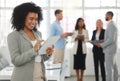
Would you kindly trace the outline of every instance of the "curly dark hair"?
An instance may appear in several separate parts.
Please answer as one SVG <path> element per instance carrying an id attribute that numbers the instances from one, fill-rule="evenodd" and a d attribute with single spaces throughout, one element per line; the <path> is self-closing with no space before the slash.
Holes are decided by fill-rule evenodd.
<path id="1" fill-rule="evenodd" d="M 43 19 L 42 15 L 42 11 L 41 7 L 37 6 L 36 4 L 31 2 L 26 2 L 28 3 L 24 3 L 19 5 L 14 8 L 11 19 L 12 27 L 12 28 L 17 30 L 18 31 L 24 28 L 25 24 L 25 20 L 27 15 L 28 15 L 29 12 L 33 12 L 38 14 L 38 25 L 40 25 L 40 21 L 44 20 Z M 36 31 L 37 31 L 36 25 L 33 30 Z"/>
<path id="2" fill-rule="evenodd" d="M 78 30 L 79 27 L 78 24 L 80 20 L 84 21 L 84 19 L 82 18 L 78 18 L 75 26 L 75 30 Z M 84 29 L 86 29 L 85 23 L 83 26 Z"/>

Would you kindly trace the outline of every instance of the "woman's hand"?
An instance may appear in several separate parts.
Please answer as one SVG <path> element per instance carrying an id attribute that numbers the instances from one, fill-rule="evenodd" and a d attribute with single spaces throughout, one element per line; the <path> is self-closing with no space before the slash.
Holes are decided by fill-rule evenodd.
<path id="1" fill-rule="evenodd" d="M 38 51 L 39 48 L 41 44 L 44 40 L 40 39 L 42 40 L 37 41 L 34 47 L 34 50 L 37 51 Z"/>
<path id="2" fill-rule="evenodd" d="M 77 36 L 75 39 L 75 41 L 79 40 L 84 41 L 84 37 L 80 36 Z"/>
<path id="3" fill-rule="evenodd" d="M 80 38 L 76 37 L 75 40 L 76 41 Z"/>
<path id="4" fill-rule="evenodd" d="M 48 55 L 52 55 L 54 47 L 52 46 L 53 47 L 48 47 L 46 50 L 46 51 Z"/>
<path id="5" fill-rule="evenodd" d="M 100 43 L 96 43 L 95 45 L 100 48 L 101 46 L 101 44 Z"/>

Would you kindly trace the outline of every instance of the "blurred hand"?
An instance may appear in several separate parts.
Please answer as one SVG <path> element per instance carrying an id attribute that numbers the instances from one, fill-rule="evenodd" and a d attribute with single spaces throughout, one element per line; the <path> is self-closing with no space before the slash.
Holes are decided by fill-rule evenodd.
<path id="1" fill-rule="evenodd" d="M 62 39 L 63 37 L 67 37 L 67 33 L 62 33 L 64 34 L 61 34 Z"/>
<path id="2" fill-rule="evenodd" d="M 61 37 L 65 37 L 70 36 L 74 33 L 70 33 L 66 32 L 66 33 L 61 34 Z"/>
<path id="3" fill-rule="evenodd" d="M 78 36 L 75 38 L 75 41 L 79 40 L 84 41 L 84 37 Z"/>
<path id="4" fill-rule="evenodd" d="M 54 47 L 52 46 L 53 47 L 48 47 L 46 50 L 46 51 L 48 55 L 52 55 Z"/>
<path id="5" fill-rule="evenodd" d="M 42 40 L 37 41 L 34 47 L 34 50 L 37 51 L 38 51 L 39 48 L 41 44 L 44 40 L 40 39 Z"/>
<path id="6" fill-rule="evenodd" d="M 76 41 L 80 38 L 76 37 L 75 40 Z"/>
<path id="7" fill-rule="evenodd" d="M 94 44 L 98 47 L 101 47 L 101 44 L 99 43 Z"/>

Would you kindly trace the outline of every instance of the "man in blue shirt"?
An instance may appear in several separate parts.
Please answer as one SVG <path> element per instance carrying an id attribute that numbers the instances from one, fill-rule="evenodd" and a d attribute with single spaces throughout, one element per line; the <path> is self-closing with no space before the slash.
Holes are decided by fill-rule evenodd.
<path id="1" fill-rule="evenodd" d="M 59 63 L 63 62 L 64 56 L 65 42 L 65 38 L 63 37 L 66 37 L 72 34 L 70 33 L 63 33 L 63 30 L 60 24 L 60 19 L 61 21 L 63 17 L 62 10 L 59 9 L 55 10 L 55 14 L 54 12 L 56 19 L 51 25 L 50 28 L 50 36 L 60 36 L 61 37 L 54 45 L 54 47 L 53 60 L 54 63 Z"/>

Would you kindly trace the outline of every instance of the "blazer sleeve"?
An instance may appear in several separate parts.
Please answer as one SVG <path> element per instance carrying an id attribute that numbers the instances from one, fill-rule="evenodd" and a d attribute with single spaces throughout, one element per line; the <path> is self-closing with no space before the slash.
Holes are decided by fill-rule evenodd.
<path id="1" fill-rule="evenodd" d="M 104 42 L 101 44 L 102 48 L 105 48 L 110 45 L 116 41 L 117 31 L 117 29 L 114 24 L 110 24 L 110 26 L 108 30 L 107 31 L 107 36 Z"/>
<path id="2" fill-rule="evenodd" d="M 20 38 L 19 40 L 19 35 L 15 34 L 17 33 L 11 33 L 13 34 L 9 34 L 7 38 L 9 51 L 10 53 L 11 58 L 12 62 L 15 66 L 21 66 L 31 61 L 32 60 L 34 59 L 31 57 L 35 57 L 35 53 L 36 53 L 33 48 L 29 48 L 31 49 L 24 51 L 26 52 L 21 53 L 20 50 L 20 46 L 19 42 Z M 23 49 L 24 49 L 24 48 L 23 47 Z"/>
<path id="3" fill-rule="evenodd" d="M 85 39 L 84 37 L 84 42 L 88 42 L 89 40 L 88 31 L 86 30 L 84 31 Z"/>
<path id="4" fill-rule="evenodd" d="M 74 29 L 73 34 L 71 37 L 71 39 L 72 37 L 71 42 L 75 42 L 75 37 L 77 36 L 77 32 L 76 34 L 77 30 L 76 32 Z"/>

